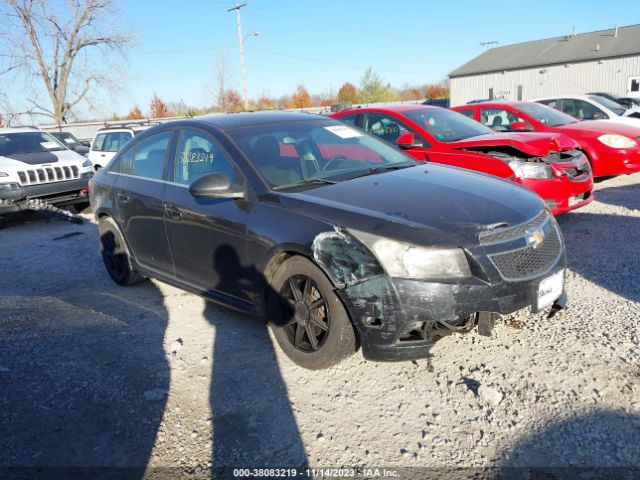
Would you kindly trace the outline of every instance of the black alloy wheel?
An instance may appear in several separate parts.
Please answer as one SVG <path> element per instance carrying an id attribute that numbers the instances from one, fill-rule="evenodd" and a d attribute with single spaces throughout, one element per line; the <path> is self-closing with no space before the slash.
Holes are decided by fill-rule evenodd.
<path id="1" fill-rule="evenodd" d="M 315 352 L 325 343 L 331 325 L 330 316 L 326 300 L 313 280 L 305 275 L 297 275 L 289 278 L 282 288 L 281 297 L 284 307 L 285 321 L 284 326 L 288 339 L 295 348 L 303 352 Z"/>

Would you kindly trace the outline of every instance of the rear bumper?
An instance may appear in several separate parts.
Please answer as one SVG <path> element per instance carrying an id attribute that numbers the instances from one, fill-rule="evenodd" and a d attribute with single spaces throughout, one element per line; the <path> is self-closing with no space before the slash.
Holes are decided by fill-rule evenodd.
<path id="1" fill-rule="evenodd" d="M 5 200 L 14 201 L 37 198 L 56 205 L 68 205 L 88 201 L 88 182 L 92 175 L 92 173 L 84 178 L 68 181 L 45 184 L 26 186 L 15 185 L 11 190 L 0 191 L 0 199 Z M 0 205 L 0 214 L 15 212 L 22 210 L 19 206 L 13 204 L 9 205 Z"/>
<path id="2" fill-rule="evenodd" d="M 384 275 L 367 280 L 343 289 L 337 292 L 345 305 L 358 332 L 365 358 L 378 361 L 400 361 L 428 357 L 434 342 L 452 331 L 441 325 L 441 321 L 454 325 L 464 323 L 463 319 L 473 319 L 476 312 L 492 312 L 502 314 L 509 314 L 528 306 L 535 312 L 540 281 L 567 267 L 564 253 L 552 269 L 539 277 L 525 281 L 489 283 L 474 277 L 461 283 L 439 283 L 402 279 L 392 279 Z M 422 339 L 412 336 L 410 332 L 424 329 L 429 333 Z"/>

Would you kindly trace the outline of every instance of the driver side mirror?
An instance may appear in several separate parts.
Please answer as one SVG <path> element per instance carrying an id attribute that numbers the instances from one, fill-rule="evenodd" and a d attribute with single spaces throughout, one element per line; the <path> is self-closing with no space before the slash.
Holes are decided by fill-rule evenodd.
<path id="1" fill-rule="evenodd" d="M 398 147 L 402 149 L 409 149 L 418 147 L 422 147 L 423 145 L 422 141 L 416 139 L 414 133 L 410 132 L 405 132 L 407 133 L 402 134 L 397 138 L 395 142 Z"/>
<path id="2" fill-rule="evenodd" d="M 189 187 L 189 191 L 195 198 L 214 199 L 244 198 L 244 191 L 236 187 L 232 186 L 229 177 L 223 173 L 211 173 L 197 179 Z"/>
<path id="3" fill-rule="evenodd" d="M 605 114 L 602 112 L 594 112 L 592 116 L 592 119 L 595 120 L 599 120 L 608 119 L 609 117 Z"/>
<path id="4" fill-rule="evenodd" d="M 527 123 L 523 121 L 517 121 L 512 123 L 508 126 L 510 131 L 518 132 L 522 132 L 531 131 L 531 129 Z"/>

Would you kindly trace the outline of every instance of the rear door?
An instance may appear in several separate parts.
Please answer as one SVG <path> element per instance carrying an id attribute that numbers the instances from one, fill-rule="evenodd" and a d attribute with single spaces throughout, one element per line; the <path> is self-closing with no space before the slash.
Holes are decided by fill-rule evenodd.
<path id="1" fill-rule="evenodd" d="M 164 217 L 169 242 L 174 262 L 176 279 L 214 297 L 225 295 L 225 301 L 236 300 L 236 307 L 246 308 L 254 289 L 247 258 L 246 229 L 246 218 L 250 204 L 243 199 L 205 199 L 192 196 L 188 187 L 197 179 L 210 173 L 225 173 L 234 185 L 246 185 L 244 178 L 228 153 L 210 133 L 194 128 L 184 128 L 179 131 L 175 152 L 172 156 L 170 178 L 164 195 Z"/>
<path id="2" fill-rule="evenodd" d="M 140 265 L 155 272 L 172 277 L 174 271 L 164 224 L 164 215 L 162 201 L 166 184 L 165 180 L 169 155 L 171 148 L 172 130 L 165 130 L 154 134 L 133 145 L 118 158 L 111 171 L 118 174 L 114 189 L 114 200 L 116 212 L 132 254 Z"/>

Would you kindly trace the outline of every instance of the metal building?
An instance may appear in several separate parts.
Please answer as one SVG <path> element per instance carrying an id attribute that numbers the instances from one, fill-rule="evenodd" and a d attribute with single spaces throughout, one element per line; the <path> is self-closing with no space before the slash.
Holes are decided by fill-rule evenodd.
<path id="1" fill-rule="evenodd" d="M 597 91 L 609 92 L 622 96 L 640 97 L 640 24 L 605 30 L 520 43 L 490 49 L 450 73 L 451 103 L 454 106 L 480 99 L 526 100 L 538 97 L 568 94 L 581 94 Z"/>

